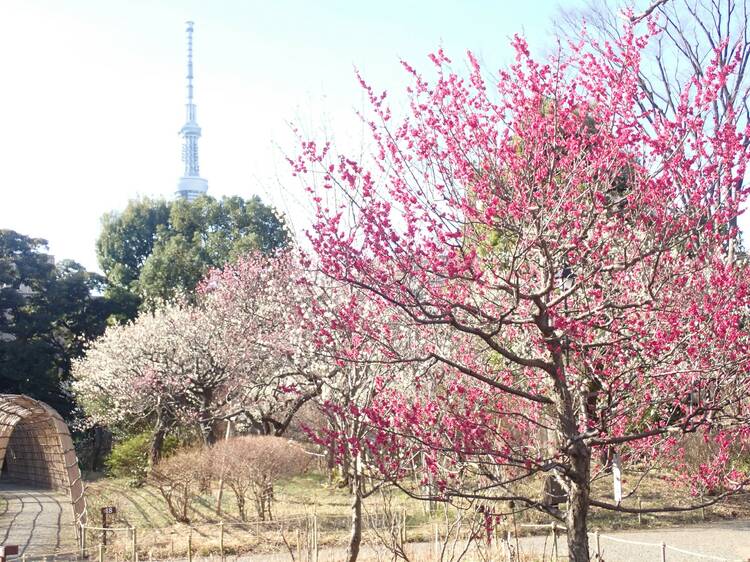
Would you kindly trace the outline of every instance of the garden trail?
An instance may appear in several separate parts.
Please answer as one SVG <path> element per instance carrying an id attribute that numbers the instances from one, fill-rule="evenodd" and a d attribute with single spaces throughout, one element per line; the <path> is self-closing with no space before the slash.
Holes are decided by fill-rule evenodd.
<path id="1" fill-rule="evenodd" d="M 6 482 L 0 482 L 0 537 L 0 545 L 18 545 L 20 553 L 32 556 L 38 554 L 48 554 L 56 552 L 67 552 L 76 550 L 76 534 L 73 513 L 69 497 L 64 494 L 55 491 L 29 488 Z"/>
<path id="2" fill-rule="evenodd" d="M 705 558 L 667 548 L 666 557 L 667 562 L 694 562 L 702 560 L 718 560 L 745 561 L 750 560 L 750 520 L 733 520 L 702 525 L 668 528 L 620 531 L 602 534 L 600 542 L 603 559 L 609 562 L 658 562 L 662 561 L 660 543 L 692 553 L 704 555 Z M 522 554 L 532 560 L 552 560 L 552 542 L 549 536 L 520 537 L 519 546 Z M 408 551 L 412 560 L 427 561 L 437 560 L 433 543 L 416 543 L 408 546 Z M 288 553 L 273 555 L 256 555 L 237 558 L 237 562 L 279 562 L 291 560 Z M 338 562 L 344 559 L 345 549 L 325 549 L 320 552 L 319 562 Z M 359 558 L 363 562 L 383 560 L 383 551 L 374 549 L 370 544 L 364 547 Z M 567 550 L 564 537 L 559 537 L 559 557 L 566 560 Z M 593 534 L 589 545 L 593 554 L 595 547 Z M 650 543 L 652 546 L 631 543 Z M 616 541 L 605 537 L 613 537 Z"/>

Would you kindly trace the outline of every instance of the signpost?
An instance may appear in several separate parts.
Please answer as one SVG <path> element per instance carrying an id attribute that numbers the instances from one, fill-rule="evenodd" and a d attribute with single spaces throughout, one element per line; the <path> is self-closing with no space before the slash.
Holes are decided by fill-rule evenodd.
<path id="1" fill-rule="evenodd" d="M 113 506 L 106 506 L 101 508 L 102 522 L 102 543 L 105 547 L 107 543 L 107 532 L 106 530 L 108 526 L 107 516 L 117 514 L 117 509 Z"/>
<path id="2" fill-rule="evenodd" d="M 6 562 L 6 557 L 10 556 L 14 556 L 19 554 L 19 549 L 18 545 L 8 545 L 4 546 L 0 546 L 0 562 Z"/>

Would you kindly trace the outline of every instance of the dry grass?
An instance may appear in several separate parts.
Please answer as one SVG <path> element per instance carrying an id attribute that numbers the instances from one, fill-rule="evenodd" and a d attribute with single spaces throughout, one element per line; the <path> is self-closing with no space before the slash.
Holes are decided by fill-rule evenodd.
<path id="1" fill-rule="evenodd" d="M 750 517 L 750 504 L 747 494 L 726 499 L 719 503 L 701 510 L 643 515 L 640 524 L 637 515 L 622 514 L 611 511 L 598 509 L 593 509 L 590 526 L 605 530 L 635 528 L 640 526 L 657 527 L 683 525 L 714 521 Z M 701 503 L 701 497 L 692 497 L 686 486 L 668 475 L 653 473 L 646 476 L 635 494 L 623 501 L 623 506 L 631 508 L 652 508 L 662 506 L 687 506 Z M 597 496 L 611 502 L 612 494 L 612 481 L 610 476 L 595 484 Z M 634 484 L 643 475 L 634 473 L 623 475 L 623 490 L 627 493 L 630 481 Z M 704 501 L 710 501 L 711 497 L 705 497 Z"/>
<path id="2" fill-rule="evenodd" d="M 323 476 L 312 473 L 282 483 L 276 487 L 273 508 L 274 522 L 262 522 L 252 519 L 244 523 L 240 520 L 231 490 L 225 486 L 222 502 L 222 515 L 217 512 L 215 490 L 210 494 L 196 496 L 190 511 L 190 526 L 177 524 L 169 514 L 166 504 L 157 489 L 147 484 L 138 488 L 129 487 L 125 480 L 101 478 L 87 483 L 88 510 L 91 525 L 100 526 L 100 507 L 111 505 L 117 507 L 117 515 L 110 522 L 110 526 L 116 528 L 136 527 L 140 553 L 147 555 L 151 550 L 154 555 L 184 554 L 187 550 L 188 527 L 193 529 L 192 546 L 195 554 L 208 554 L 219 550 L 220 521 L 224 522 L 225 535 L 224 540 L 225 552 L 269 552 L 297 548 L 297 541 L 306 541 L 309 518 L 316 516 L 320 530 L 320 547 L 344 544 L 348 533 L 350 500 L 346 490 L 328 484 Z M 397 507 L 400 513 L 405 508 L 408 514 L 407 525 L 414 526 L 425 520 L 421 504 L 412 500 L 399 499 Z M 120 553 L 128 551 L 129 532 L 110 532 L 110 541 Z M 371 513 L 382 510 L 381 499 L 373 496 L 365 508 Z M 99 543 L 101 532 L 89 532 L 89 544 Z M 424 533 L 414 534 L 413 539 L 424 539 L 430 537 L 431 527 L 426 527 Z"/>
<path id="3" fill-rule="evenodd" d="M 308 527 L 310 519 L 315 513 L 320 531 L 320 547 L 339 546 L 347 542 L 349 519 L 349 497 L 345 489 L 328 485 L 324 477 L 315 472 L 280 483 L 275 490 L 274 523 L 263 523 L 252 520 L 243 524 L 239 519 L 231 490 L 225 488 L 222 504 L 222 516 L 217 512 L 215 495 L 208 494 L 196 497 L 190 512 L 193 553 L 201 555 L 219 552 L 219 522 L 224 521 L 224 545 L 226 553 L 252 553 L 296 551 L 298 542 L 304 545 L 309 538 Z M 163 499 L 155 488 L 147 485 L 140 488 L 129 487 L 124 480 L 102 479 L 88 482 L 87 493 L 91 523 L 99 524 L 99 508 L 108 504 L 117 507 L 118 512 L 111 527 L 137 527 L 141 555 L 159 557 L 187 553 L 189 531 L 187 526 L 176 524 L 169 514 Z M 435 526 L 443 525 L 446 517 L 452 517 L 452 513 L 441 510 L 434 520 L 426 513 L 424 504 L 396 494 L 390 504 L 386 506 L 380 496 L 369 497 L 365 505 L 369 523 L 375 517 L 381 526 L 386 508 L 397 514 L 407 513 L 407 541 L 429 541 L 433 539 Z M 698 511 L 643 516 L 641 525 L 651 527 L 678 525 L 750 516 L 750 503 L 743 497 L 725 501 L 702 512 Z M 653 475 L 645 478 L 639 489 L 639 495 L 628 498 L 623 504 L 628 507 L 638 507 L 640 501 L 644 507 L 667 503 L 683 505 L 692 500 L 686 491 L 664 476 Z M 590 529 L 607 530 L 637 528 L 640 524 L 637 516 L 596 509 L 591 509 Z M 526 523 L 549 523 L 549 519 L 534 511 L 518 513 L 515 522 L 520 535 L 534 532 L 520 526 Z M 601 498 L 611 495 L 611 476 L 595 483 L 595 496 Z M 127 532 L 119 532 L 114 535 L 116 549 L 122 553 L 128 550 Z M 625 475 L 624 489 L 627 493 L 629 480 L 633 482 L 641 475 Z M 377 542 L 372 530 L 366 532 L 366 540 Z M 100 534 L 92 535 L 90 544 L 98 543 Z M 506 511 L 508 506 L 497 506 L 498 511 Z"/>

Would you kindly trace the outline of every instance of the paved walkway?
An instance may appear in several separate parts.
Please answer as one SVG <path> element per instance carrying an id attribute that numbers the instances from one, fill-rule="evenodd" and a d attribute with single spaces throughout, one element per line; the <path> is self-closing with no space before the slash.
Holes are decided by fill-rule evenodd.
<path id="1" fill-rule="evenodd" d="M 76 535 L 73 514 L 69 496 L 49 490 L 31 489 L 0 481 L 0 544 L 11 545 L 18 545 L 20 553 L 29 556 L 75 551 L 76 546 Z"/>
<path id="2" fill-rule="evenodd" d="M 661 541 L 672 547 L 706 556 L 701 557 L 666 548 L 666 562 L 698 562 L 702 560 L 729 560 L 733 562 L 744 562 L 750 560 L 750 520 L 722 522 L 688 527 L 613 532 L 604 534 L 600 539 L 602 558 L 608 562 L 661 562 Z M 550 536 L 521 537 L 518 545 L 525 560 L 554 560 L 552 553 L 552 542 Z M 407 546 L 407 550 L 411 560 L 426 561 L 440 560 L 435 555 L 435 544 L 418 543 Z M 288 553 L 272 555 L 258 555 L 226 558 L 227 562 L 287 562 L 291 559 Z M 345 559 L 345 549 L 325 549 L 320 552 L 319 562 L 339 562 Z M 371 545 L 363 546 L 359 559 L 364 562 L 389 559 L 383 556 L 383 551 L 376 552 Z M 564 535 L 559 540 L 559 558 L 567 561 L 567 549 Z M 594 555 L 596 546 L 592 535 L 590 549 Z M 449 554 L 443 559 L 452 560 Z M 502 548 L 497 554 L 506 552 Z M 604 537 L 614 537 L 617 541 Z M 501 554 L 499 560 L 505 560 Z M 631 544 L 635 542 L 648 544 Z"/>
<path id="3" fill-rule="evenodd" d="M 750 561 L 750 520 L 740 520 L 685 527 L 603 533 L 600 541 L 603 558 L 608 562 L 661 562 L 661 542 L 668 544 L 666 560 L 670 562 L 692 562 L 702 560 Z M 66 496 L 51 491 L 25 488 L 0 482 L 0 544 L 19 544 L 22 555 L 35 556 L 76 550 L 76 538 L 72 510 Z M 523 537 L 519 541 L 520 550 L 528 559 L 551 560 L 552 544 L 549 536 Z M 288 553 L 226 557 L 227 562 L 279 562 L 291 560 Z M 435 545 L 430 543 L 418 543 L 407 546 L 412 560 L 435 560 Z M 325 549 L 320 552 L 319 562 L 337 562 L 344 559 L 344 549 Z M 383 551 L 377 552 L 369 545 L 364 545 L 359 560 L 366 562 L 383 559 Z M 559 556 L 565 560 L 567 551 L 564 537 L 559 538 Z M 679 549 L 707 556 L 703 558 L 674 550 Z M 590 543 L 592 554 L 596 548 L 593 536 Z M 195 561 L 207 559 L 196 557 Z"/>
<path id="4" fill-rule="evenodd" d="M 603 533 L 600 542 L 602 557 L 608 562 L 625 562 L 629 561 L 648 562 L 660 562 L 662 553 L 660 544 L 664 542 L 667 546 L 665 559 L 669 562 L 696 562 L 702 560 L 727 560 L 744 562 L 750 559 L 750 520 L 720 522 L 686 527 L 623 531 Z M 528 538 L 521 545 L 521 550 L 540 557 L 544 551 L 545 541 L 543 537 Z M 564 536 L 559 538 L 560 554 L 568 554 Z M 596 544 L 593 535 L 590 540 L 590 551 L 595 552 Z M 551 546 L 548 538 L 546 544 L 546 555 L 549 560 Z M 678 550 L 687 551 L 696 554 L 688 554 Z"/>

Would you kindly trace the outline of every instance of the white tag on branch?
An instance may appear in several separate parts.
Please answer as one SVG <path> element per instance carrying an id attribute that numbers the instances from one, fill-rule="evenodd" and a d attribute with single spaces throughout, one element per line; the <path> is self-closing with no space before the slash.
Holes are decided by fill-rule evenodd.
<path id="1" fill-rule="evenodd" d="M 615 503 L 619 505 L 622 500 L 622 490 L 621 467 L 621 458 L 619 453 L 615 453 L 613 457 L 612 465 L 613 483 L 613 491 L 614 499 Z"/>

